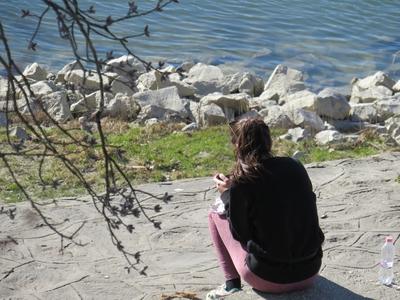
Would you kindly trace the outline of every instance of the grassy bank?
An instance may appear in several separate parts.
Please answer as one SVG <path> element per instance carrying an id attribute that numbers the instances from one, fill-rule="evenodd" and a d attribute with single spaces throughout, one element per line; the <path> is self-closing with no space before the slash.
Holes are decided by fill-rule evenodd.
<path id="1" fill-rule="evenodd" d="M 232 168 L 233 154 L 228 130 L 226 126 L 213 127 L 190 133 L 184 133 L 180 131 L 182 125 L 173 125 L 157 124 L 150 127 L 131 127 L 125 123 L 114 120 L 105 120 L 104 127 L 109 144 L 109 148 L 134 184 L 158 181 L 166 181 L 193 177 L 210 176 L 219 171 L 227 173 Z M 76 177 L 70 173 L 60 161 L 54 158 L 46 159 L 42 164 L 42 178 L 40 179 L 38 169 L 41 159 L 13 157 L 9 160 L 20 181 L 34 197 L 38 199 L 65 196 L 75 196 L 85 192 Z M 285 132 L 279 130 L 273 130 L 274 142 L 274 151 L 276 155 L 290 156 L 296 151 L 301 151 L 305 154 L 301 159 L 303 163 L 314 162 L 345 158 L 356 158 L 375 154 L 386 151 L 397 150 L 385 145 L 383 140 L 370 131 L 366 131 L 359 135 L 358 140 L 349 144 L 326 147 L 318 146 L 312 141 L 307 141 L 296 143 L 276 139 Z M 104 188 L 102 150 L 97 144 L 93 148 L 82 151 L 73 144 L 59 146 L 80 170 L 90 184 L 100 191 Z M 0 200 L 6 202 L 13 202 L 23 200 L 23 196 L 17 185 L 13 182 L 4 165 L 0 161 Z M 82 134 L 76 122 L 67 125 L 71 132 L 78 136 Z M 6 138 L 4 128 L 0 133 L 0 142 L 4 149 Z M 60 133 L 53 129 L 48 129 L 50 134 L 56 138 Z M 29 147 L 34 146 L 35 141 L 29 141 Z"/>

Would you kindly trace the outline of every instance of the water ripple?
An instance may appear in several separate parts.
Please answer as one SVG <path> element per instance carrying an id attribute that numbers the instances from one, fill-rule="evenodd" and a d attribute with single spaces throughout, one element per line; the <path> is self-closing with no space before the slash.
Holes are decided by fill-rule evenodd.
<path id="1" fill-rule="evenodd" d="M 130 44 L 135 51 L 149 59 L 164 59 L 176 62 L 186 59 L 190 59 L 224 65 L 231 70 L 246 68 L 267 77 L 277 63 L 284 63 L 307 72 L 307 81 L 316 89 L 329 85 L 339 86 L 348 84 L 353 76 L 361 77 L 378 70 L 385 70 L 395 77 L 400 75 L 400 67 L 392 64 L 393 56 L 400 48 L 400 35 L 399 28 L 400 12 L 397 1 L 357 0 L 312 0 L 308 1 L 296 0 L 229 0 L 213 1 L 181 0 L 179 5 L 169 7 L 162 13 L 153 14 L 142 19 L 114 26 L 119 34 L 129 34 L 141 31 L 146 24 L 150 24 L 151 38 L 136 40 Z M 4 24 L 18 63 L 23 66 L 32 61 L 37 61 L 48 65 L 52 69 L 61 68 L 71 57 L 65 42 L 59 39 L 51 20 L 45 20 L 42 30 L 38 37 L 39 51 L 33 53 L 27 49 L 27 43 L 34 27 L 34 21 L 19 18 L 20 9 L 34 6 L 30 0 L 1 0 L 0 5 L 0 19 Z M 125 14 L 127 7 L 127 1 L 100 1 L 80 0 L 81 7 L 88 7 L 94 3 L 98 14 L 102 16 Z M 107 41 L 96 40 L 102 52 L 115 47 Z M 155 1 L 137 1 L 141 9 L 149 7 Z M 39 12 L 40 4 L 35 4 L 35 10 Z"/>

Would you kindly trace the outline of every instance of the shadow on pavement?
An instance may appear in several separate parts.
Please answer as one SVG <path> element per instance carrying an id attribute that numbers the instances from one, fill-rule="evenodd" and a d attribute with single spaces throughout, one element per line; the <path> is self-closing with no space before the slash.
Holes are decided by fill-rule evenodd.
<path id="1" fill-rule="evenodd" d="M 312 299 L 318 300 L 322 299 L 327 300 L 325 299 L 355 300 L 367 300 L 372 298 L 367 298 L 357 294 L 352 291 L 329 280 L 321 276 L 319 276 L 316 280 L 314 287 L 300 292 L 295 292 L 287 294 L 278 295 L 258 292 L 259 291 L 253 291 L 263 299 L 273 300 L 284 299 L 294 300 L 307 299 L 307 300 Z"/>

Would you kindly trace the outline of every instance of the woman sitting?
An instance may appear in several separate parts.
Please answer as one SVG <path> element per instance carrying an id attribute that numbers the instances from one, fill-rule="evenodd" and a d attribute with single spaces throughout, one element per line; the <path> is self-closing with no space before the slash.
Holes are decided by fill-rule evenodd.
<path id="1" fill-rule="evenodd" d="M 321 246 L 324 240 L 324 236 L 319 226 L 315 196 L 309 176 L 300 162 L 288 157 L 274 157 L 271 152 L 272 142 L 268 126 L 260 119 L 243 119 L 231 125 L 232 144 L 235 148 L 236 163 L 233 172 L 229 177 L 219 174 L 213 177 L 225 207 L 225 212 L 210 211 L 209 216 L 209 228 L 218 259 L 226 280 L 225 284 L 207 294 L 207 299 L 216 299 L 241 290 L 241 278 L 256 290 L 271 293 L 283 293 L 306 288 L 312 285 L 321 266 L 322 254 Z"/>

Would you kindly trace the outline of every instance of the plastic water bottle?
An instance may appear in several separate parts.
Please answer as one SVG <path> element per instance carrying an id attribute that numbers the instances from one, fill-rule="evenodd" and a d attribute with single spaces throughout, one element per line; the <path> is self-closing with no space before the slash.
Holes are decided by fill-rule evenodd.
<path id="1" fill-rule="evenodd" d="M 381 250 L 381 259 L 380 263 L 379 280 L 382 284 L 387 285 L 391 285 L 394 276 L 393 269 L 393 265 L 395 253 L 395 248 L 393 244 L 393 237 L 389 236 L 385 238 L 385 242 Z"/>

